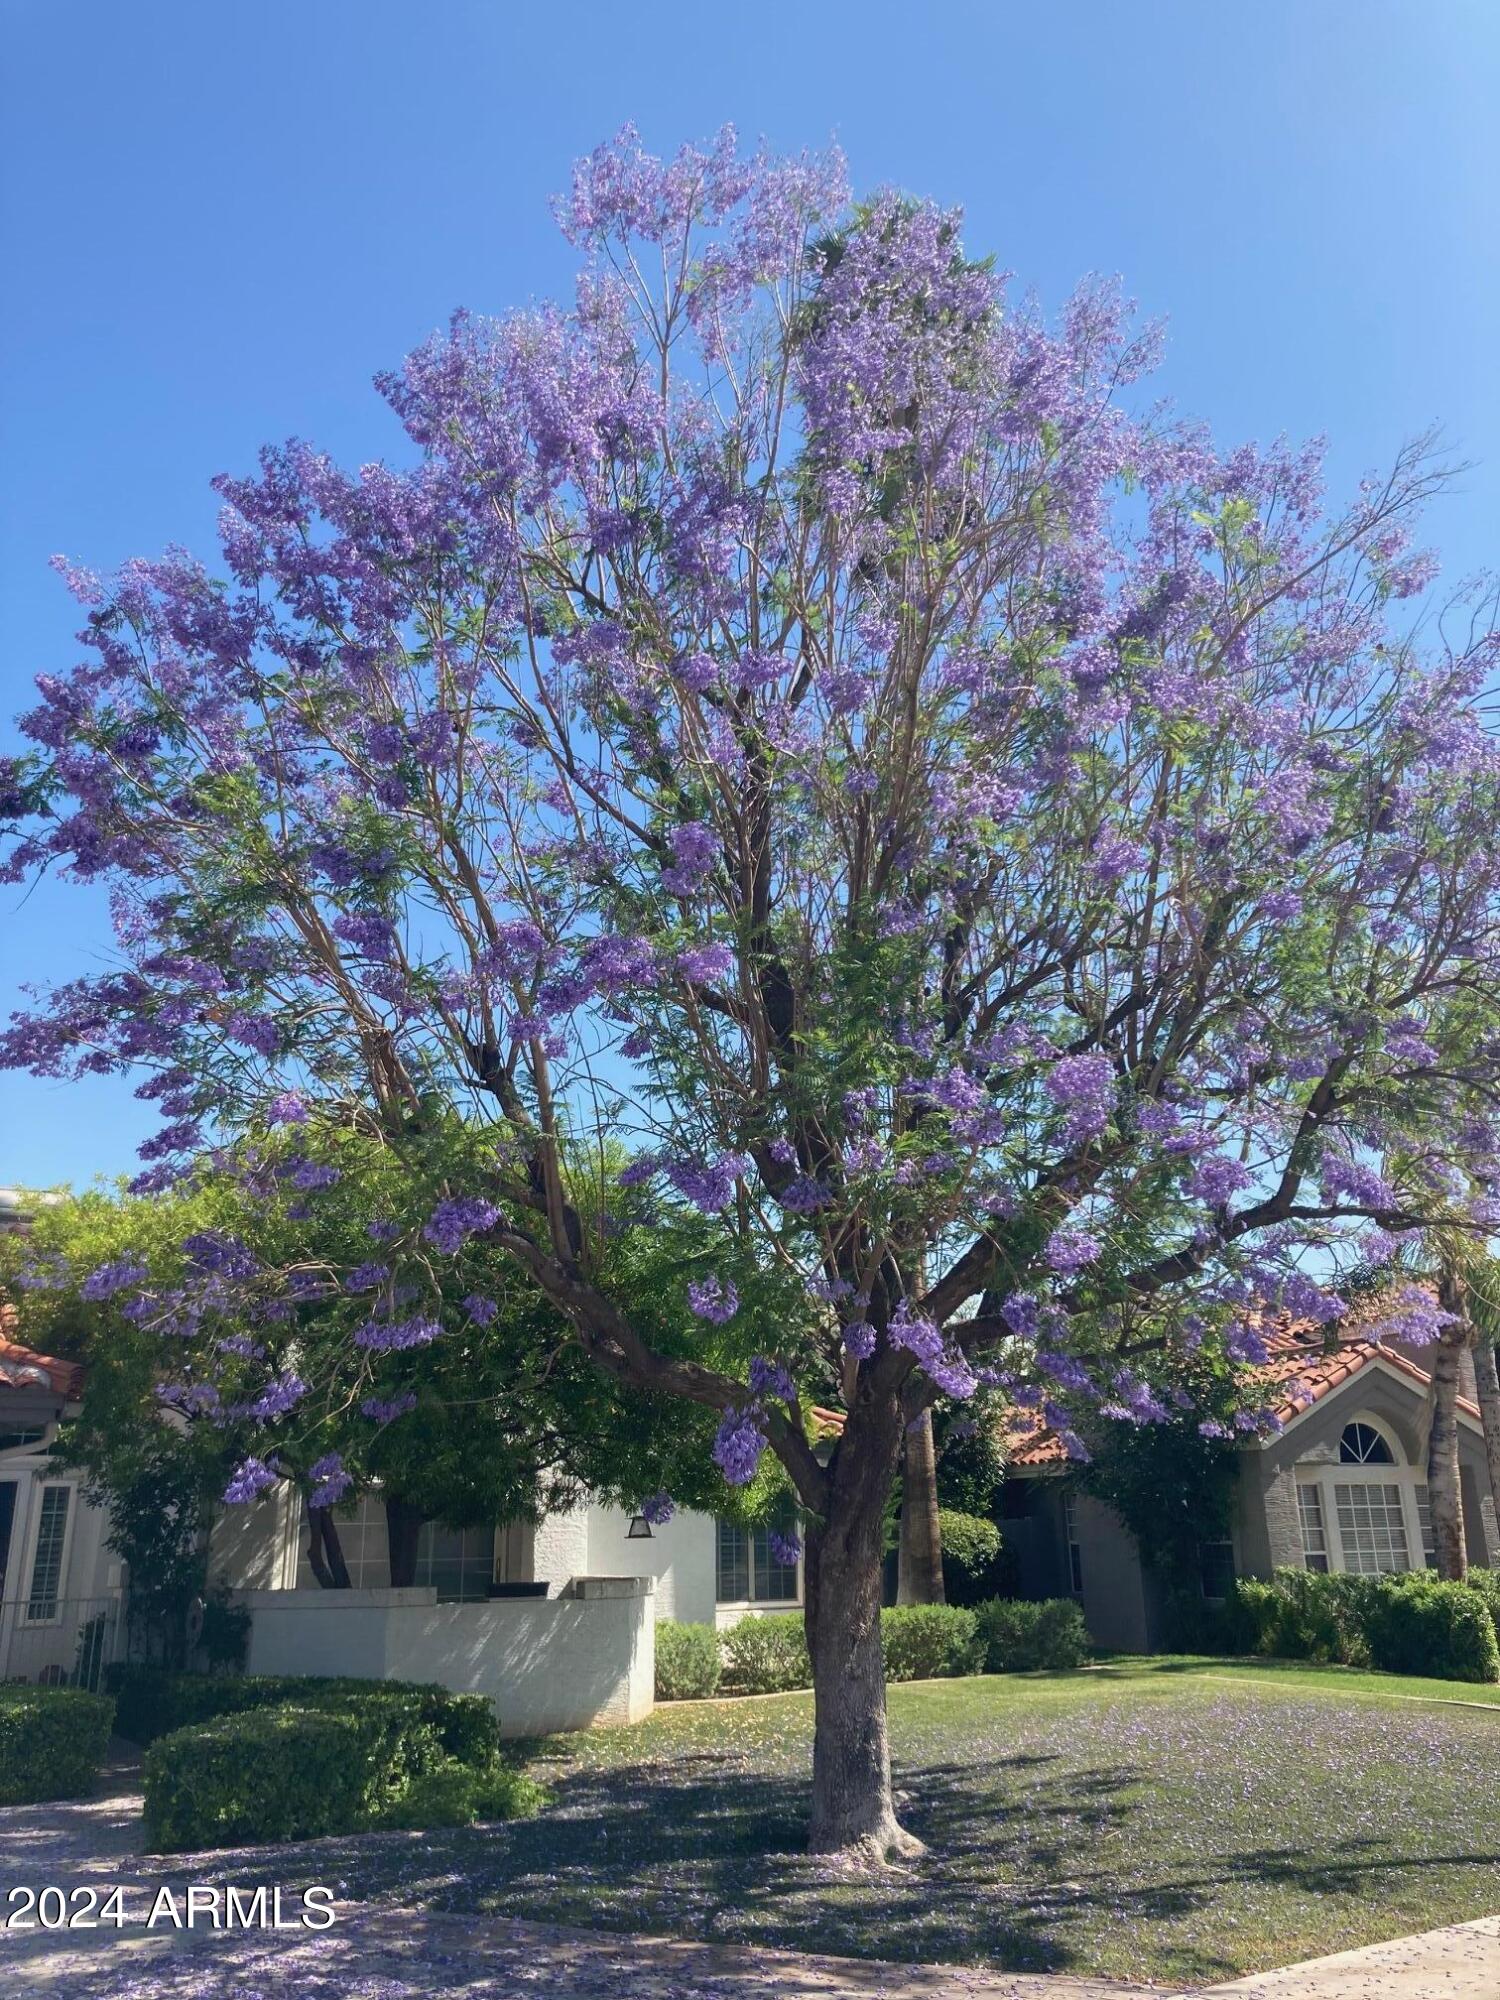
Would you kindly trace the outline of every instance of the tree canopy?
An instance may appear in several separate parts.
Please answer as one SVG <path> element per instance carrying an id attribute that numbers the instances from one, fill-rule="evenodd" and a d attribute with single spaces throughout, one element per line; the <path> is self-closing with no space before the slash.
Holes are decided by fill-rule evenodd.
<path id="1" fill-rule="evenodd" d="M 1434 571 L 1411 535 L 1443 468 L 1420 442 L 1330 511 L 1314 446 L 1218 449 L 1202 429 L 1143 405 L 1154 345 L 1108 286 L 1085 286 L 1053 326 L 963 248 L 958 215 L 889 191 L 852 205 L 838 157 L 743 157 L 730 134 L 661 162 L 628 131 L 581 163 L 557 214 L 584 263 L 572 304 L 454 323 L 380 383 L 408 449 L 351 474 L 300 441 L 265 451 L 256 474 L 224 478 L 220 575 L 182 553 L 71 581 L 86 608 L 83 663 L 45 676 L 0 807 L 16 818 L 10 873 L 56 865 L 112 886 L 120 969 L 60 988 L 4 1037 L 3 1059 L 55 1075 L 140 1065 L 164 1116 L 140 1185 L 160 1188 L 212 1138 L 278 1126 L 295 1140 L 277 1168 L 315 1204 L 334 1183 L 336 1134 L 351 1128 L 404 1159 L 455 1120 L 487 1150 L 458 1149 L 428 1209 L 400 1213 L 330 1377 L 441 1337 L 442 1265 L 482 1237 L 535 1281 L 606 1375 L 716 1412 L 715 1459 L 733 1484 L 775 1452 L 805 1511 L 814 1670 L 869 1678 L 869 1598 L 818 1612 L 871 1565 L 902 1428 L 925 1403 L 991 1385 L 1039 1404 L 1081 1452 L 1068 1412 L 1081 1398 L 1116 1421 L 1157 1422 L 1185 1350 L 1253 1360 L 1264 1305 L 1336 1317 L 1338 1272 L 1455 1207 L 1482 1226 L 1496 1159 L 1496 753 L 1481 699 L 1498 643 L 1482 601 L 1421 621 Z M 707 1220 L 717 1251 L 690 1294 L 702 1342 L 670 1346 L 619 1295 L 610 1262 L 623 1231 L 701 1246 Z M 889 1808 L 832 1807 L 815 1785 L 815 1841 L 890 1834 Z M 275 1317 L 288 1275 L 257 1268 L 240 1305 Z M 838 1443 L 814 1449 L 811 1404 L 845 1413 Z M 180 1340 L 186 1394 L 218 1365 Z"/>

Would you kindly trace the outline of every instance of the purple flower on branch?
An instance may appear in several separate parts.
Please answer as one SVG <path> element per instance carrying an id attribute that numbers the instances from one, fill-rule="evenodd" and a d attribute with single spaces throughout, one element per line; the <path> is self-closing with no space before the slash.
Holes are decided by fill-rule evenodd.
<path id="1" fill-rule="evenodd" d="M 1063 1276 L 1073 1275 L 1098 1259 L 1102 1252 L 1102 1246 L 1097 1238 L 1085 1231 L 1059 1229 L 1049 1237 L 1046 1247 L 1046 1261 L 1053 1271 Z"/>
<path id="2" fill-rule="evenodd" d="M 690 1282 L 687 1288 L 689 1306 L 694 1315 L 718 1325 L 726 1324 L 738 1311 L 740 1300 L 733 1282 L 721 1280 L 715 1273 L 702 1279 Z"/>
<path id="3" fill-rule="evenodd" d="M 353 1483 L 352 1475 L 344 1468 L 340 1454 L 333 1452 L 320 1457 L 309 1469 L 309 1478 L 313 1482 L 308 1504 L 313 1507 L 331 1507 L 343 1498 Z"/>
<path id="4" fill-rule="evenodd" d="M 762 1410 L 753 1404 L 741 1410 L 730 1408 L 724 1412 L 712 1449 L 712 1456 L 720 1468 L 727 1483 L 733 1486 L 747 1486 L 754 1478 L 767 1443 Z"/>
<path id="5" fill-rule="evenodd" d="M 223 1495 L 224 1502 L 232 1505 L 250 1503 L 279 1481 L 281 1475 L 274 1462 L 267 1463 L 251 1455 L 236 1469 Z"/>
<path id="6" fill-rule="evenodd" d="M 437 1205 L 423 1231 L 423 1236 L 445 1254 L 455 1254 L 471 1235 L 486 1231 L 501 1217 L 499 1208 L 481 1197 L 460 1197 L 446 1198 Z"/>
<path id="7" fill-rule="evenodd" d="M 110 1298 L 123 1289 L 140 1283 L 148 1274 L 147 1266 L 137 1258 L 128 1256 L 98 1266 L 83 1283 L 80 1289 L 81 1298 L 91 1301 L 102 1301 Z"/>

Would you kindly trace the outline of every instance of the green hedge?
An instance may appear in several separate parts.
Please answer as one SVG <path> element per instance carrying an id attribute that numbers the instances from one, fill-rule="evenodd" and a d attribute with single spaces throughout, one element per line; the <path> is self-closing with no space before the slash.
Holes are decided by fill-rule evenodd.
<path id="1" fill-rule="evenodd" d="M 996 1673 L 1028 1671 L 1060 1671 L 1080 1667 L 1089 1656 L 1089 1638 L 1080 1605 L 1068 1598 L 1036 1601 L 996 1599 L 976 1607 L 977 1637 L 985 1672 Z"/>
<path id="2" fill-rule="evenodd" d="M 1343 1573 L 1319 1573 L 1288 1567 L 1276 1570 L 1271 1581 L 1240 1579 L 1234 1585 L 1224 1607 L 1223 1650 L 1235 1653 L 1254 1653 L 1356 1666 L 1370 1665 L 1366 1618 L 1371 1592 L 1378 1579 Z"/>
<path id="3" fill-rule="evenodd" d="M 115 1703 L 108 1697 L 76 1689 L 0 1684 L 0 1805 L 22 1804 L 87 1795 L 94 1787 L 111 1731 Z"/>
<path id="4" fill-rule="evenodd" d="M 657 1700 L 670 1701 L 707 1698 L 717 1693 L 722 1673 L 722 1663 L 717 1634 L 711 1626 L 662 1620 L 655 1627 L 655 1693 Z"/>
<path id="5" fill-rule="evenodd" d="M 221 1717 L 289 1704 L 301 1708 L 341 1708 L 375 1701 L 415 1707 L 417 1721 L 435 1729 L 445 1754 L 474 1767 L 494 1757 L 499 1745 L 499 1722 L 493 1705 L 485 1695 L 455 1693 L 435 1685 L 345 1677 L 201 1675 L 171 1673 L 136 1665 L 109 1669 L 108 1681 L 117 1696 L 116 1727 L 120 1734 L 144 1746 L 171 1732 Z"/>
<path id="6" fill-rule="evenodd" d="M 881 1641 L 885 1679 L 894 1681 L 935 1678 L 969 1674 L 981 1671 L 984 1649 L 977 1639 L 976 1617 L 974 1611 L 951 1604 L 886 1607 L 881 1614 Z"/>
<path id="7" fill-rule="evenodd" d="M 996 1597 L 1002 1589 L 1004 1569 L 1001 1532 L 992 1520 L 952 1510 L 939 1509 L 944 1591 L 949 1605 L 971 1607 Z"/>
<path id="8" fill-rule="evenodd" d="M 802 1617 L 797 1613 L 763 1615 L 746 1615 L 720 1636 L 727 1686 L 736 1693 L 773 1693 L 809 1687 L 813 1680 Z"/>
<path id="9" fill-rule="evenodd" d="M 1480 1595 L 1461 1584 L 1420 1573 L 1407 1579 L 1382 1578 L 1368 1601 L 1365 1629 L 1372 1665 L 1392 1673 L 1480 1683 L 1500 1681 L 1500 1653 L 1493 1621 Z"/>
<path id="10" fill-rule="evenodd" d="M 1500 1605 L 1500 1582 L 1490 1573 L 1474 1572 L 1467 1585 L 1442 1581 L 1426 1571 L 1377 1576 L 1309 1572 L 1291 1567 L 1278 1569 L 1270 1581 L 1244 1579 L 1237 1582 L 1225 1608 L 1224 1650 L 1333 1663 L 1436 1678 L 1484 1682 L 1500 1679 L 1500 1657 L 1493 1606 Z"/>
<path id="11" fill-rule="evenodd" d="M 146 1825 L 153 1846 L 162 1851 L 300 1839 L 382 1825 L 448 1825 L 533 1809 L 539 1793 L 498 1762 L 498 1724 L 487 1699 L 407 1684 L 288 1677 L 307 1700 L 244 1707 L 160 1736 L 147 1751 L 144 1768 Z"/>

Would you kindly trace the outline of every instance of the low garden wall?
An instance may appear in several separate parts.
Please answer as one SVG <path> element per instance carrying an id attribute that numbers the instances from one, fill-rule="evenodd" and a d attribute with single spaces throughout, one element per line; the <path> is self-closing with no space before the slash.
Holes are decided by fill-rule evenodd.
<path id="1" fill-rule="evenodd" d="M 575 1578 L 555 1597 L 438 1604 L 434 1589 L 246 1591 L 236 1597 L 252 1614 L 246 1670 L 253 1675 L 324 1675 L 434 1683 L 454 1691 L 484 1694 L 496 1704 L 504 1737 L 523 1737 L 641 1720 L 652 1711 L 655 1668 L 653 1580 L 649 1578 Z"/>

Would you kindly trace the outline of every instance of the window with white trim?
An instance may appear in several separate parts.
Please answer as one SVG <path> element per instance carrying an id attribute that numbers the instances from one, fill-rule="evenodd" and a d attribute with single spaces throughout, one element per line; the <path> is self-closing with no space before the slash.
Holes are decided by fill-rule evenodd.
<path id="1" fill-rule="evenodd" d="M 1312 1482 L 1299 1482 L 1297 1491 L 1303 1560 L 1306 1570 L 1326 1573 L 1330 1568 L 1328 1544 L 1320 1491 Z"/>
<path id="2" fill-rule="evenodd" d="M 1396 1431 L 1381 1417 L 1366 1414 L 1342 1425 L 1335 1454 L 1301 1461 L 1296 1468 L 1299 1521 L 1304 1565 L 1307 1569 L 1369 1575 L 1406 1572 L 1434 1562 L 1430 1499 L 1419 1465 L 1410 1459 Z"/>
<path id="3" fill-rule="evenodd" d="M 791 1536 L 795 1527 L 789 1517 L 785 1524 L 746 1526 L 720 1518 L 717 1523 L 716 1601 L 721 1604 L 764 1603 L 796 1604 L 800 1599 L 799 1563 L 780 1562 L 771 1541 L 772 1534 Z"/>
<path id="4" fill-rule="evenodd" d="M 1378 1429 L 1366 1422 L 1354 1421 L 1345 1426 L 1340 1439 L 1340 1462 L 1346 1464 L 1392 1464 L 1396 1461 L 1390 1443 Z"/>
<path id="5" fill-rule="evenodd" d="M 72 1488 L 65 1485 L 49 1484 L 41 1487 L 37 1529 L 33 1553 L 26 1616 L 28 1622 L 50 1622 L 58 1617 Z"/>
<path id="6" fill-rule="evenodd" d="M 1377 1574 L 1410 1570 L 1411 1562 L 1399 1483 L 1369 1481 L 1339 1482 L 1333 1487 L 1343 1569 L 1355 1574 Z"/>

